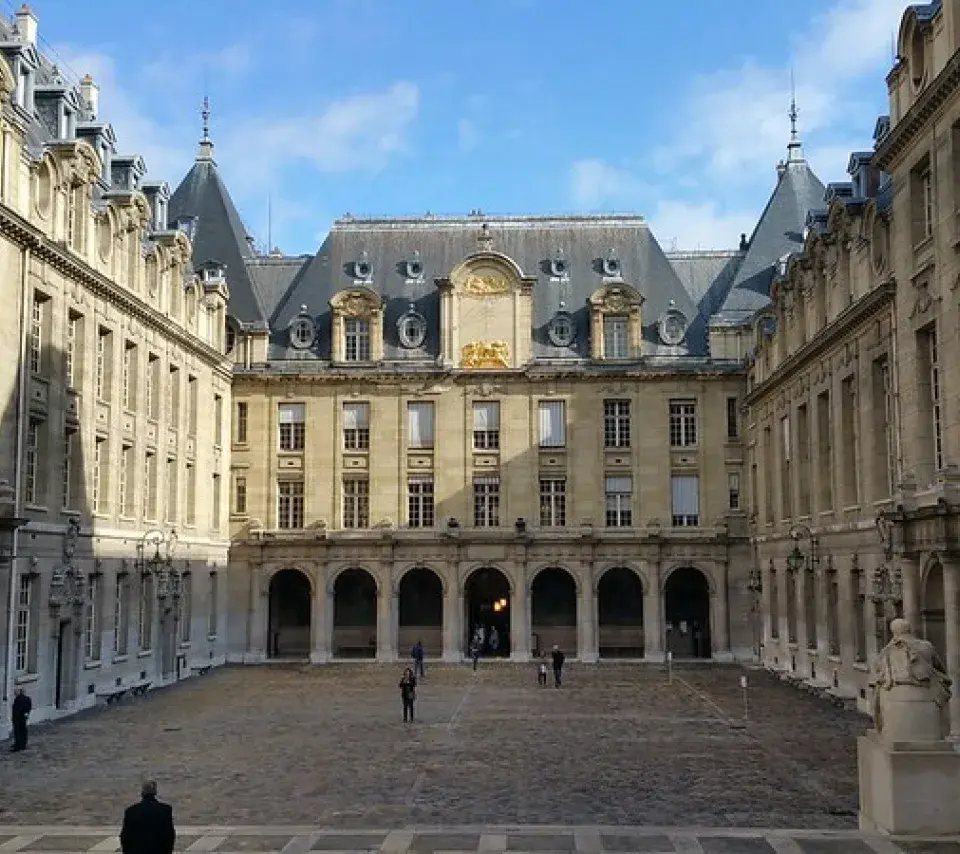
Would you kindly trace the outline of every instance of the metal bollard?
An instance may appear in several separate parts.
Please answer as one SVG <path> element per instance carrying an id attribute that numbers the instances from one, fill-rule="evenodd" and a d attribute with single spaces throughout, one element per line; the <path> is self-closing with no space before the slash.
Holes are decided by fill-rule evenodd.
<path id="1" fill-rule="evenodd" d="M 743 718 L 744 722 L 749 720 L 748 684 L 748 679 L 746 675 L 741 675 L 739 680 L 742 693 L 743 709 Z"/>

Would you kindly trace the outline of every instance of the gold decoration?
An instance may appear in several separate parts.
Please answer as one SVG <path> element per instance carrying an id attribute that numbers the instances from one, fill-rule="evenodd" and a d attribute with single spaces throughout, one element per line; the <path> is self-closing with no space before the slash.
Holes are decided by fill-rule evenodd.
<path id="1" fill-rule="evenodd" d="M 372 307 L 369 299 L 359 294 L 353 294 L 345 297 L 339 301 L 338 310 L 345 317 L 363 317 L 368 315 L 372 312 Z"/>
<path id="2" fill-rule="evenodd" d="M 461 290 L 463 294 L 469 296 L 484 297 L 507 294 L 510 290 L 509 281 L 503 276 L 496 273 L 481 274 L 470 273 L 464 276 Z"/>
<path id="3" fill-rule="evenodd" d="M 630 303 L 626 296 L 621 294 L 609 294 L 604 301 L 604 307 L 607 311 L 618 312 L 624 312 L 628 310 Z"/>
<path id="4" fill-rule="evenodd" d="M 509 345 L 503 341 L 484 342 L 480 341 L 467 344 L 462 349 L 462 364 L 464 368 L 471 369 L 509 368 Z"/>

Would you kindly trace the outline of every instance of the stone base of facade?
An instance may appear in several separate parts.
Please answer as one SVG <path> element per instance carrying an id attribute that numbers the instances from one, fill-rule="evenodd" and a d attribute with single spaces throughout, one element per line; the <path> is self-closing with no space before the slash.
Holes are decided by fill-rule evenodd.
<path id="1" fill-rule="evenodd" d="M 960 811 L 956 808 L 960 800 L 960 754 L 950 742 L 914 743 L 886 743 L 874 729 L 858 739 L 858 767 L 860 796 L 859 825 L 862 831 L 901 835 L 941 836 L 960 833 Z"/>

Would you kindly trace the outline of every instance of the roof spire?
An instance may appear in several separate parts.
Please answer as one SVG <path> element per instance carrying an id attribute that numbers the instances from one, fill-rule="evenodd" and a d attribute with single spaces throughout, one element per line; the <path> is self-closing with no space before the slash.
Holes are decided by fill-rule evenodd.
<path id="1" fill-rule="evenodd" d="M 791 94 L 790 109 L 788 115 L 790 119 L 791 126 L 790 141 L 788 145 L 788 152 L 787 163 L 800 163 L 805 161 L 802 144 L 797 129 L 798 110 L 796 104 L 796 99 L 794 73 L 791 68 Z"/>
<path id="2" fill-rule="evenodd" d="M 202 138 L 199 144 L 199 148 L 197 158 L 198 161 L 213 161 L 213 149 L 214 145 L 210 137 L 210 104 L 209 97 L 205 95 L 203 101 L 201 112 L 202 122 Z"/>

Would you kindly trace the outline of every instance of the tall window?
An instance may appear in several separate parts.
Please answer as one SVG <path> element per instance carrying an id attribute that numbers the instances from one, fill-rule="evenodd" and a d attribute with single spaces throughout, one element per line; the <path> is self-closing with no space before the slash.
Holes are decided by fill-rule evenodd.
<path id="1" fill-rule="evenodd" d="M 920 180 L 922 196 L 923 212 L 923 236 L 927 238 L 931 237 L 933 233 L 934 221 L 934 190 L 931 170 L 928 166 L 920 172 Z"/>
<path id="2" fill-rule="evenodd" d="M 739 437 L 739 426 L 738 399 L 735 397 L 727 397 L 726 425 L 727 439 L 735 439 Z"/>
<path id="3" fill-rule="evenodd" d="M 797 409 L 796 449 L 797 453 L 797 475 L 799 499 L 798 516 L 809 516 L 811 512 L 811 488 L 810 433 L 808 408 L 806 404 L 802 404 Z"/>
<path id="4" fill-rule="evenodd" d="M 219 530 L 221 518 L 221 476 L 218 472 L 212 475 L 212 491 L 211 526 L 213 530 Z"/>
<path id="5" fill-rule="evenodd" d="M 145 519 L 157 520 L 157 457 L 155 452 L 147 451 L 145 455 L 144 468 L 143 515 Z"/>
<path id="6" fill-rule="evenodd" d="M 842 500 L 845 507 L 857 505 L 859 497 L 858 446 L 859 438 L 856 421 L 857 415 L 855 377 L 849 376 L 841 381 L 841 434 L 844 451 L 841 457 L 842 485 Z"/>
<path id="7" fill-rule="evenodd" d="M 64 350 L 65 370 L 65 378 L 68 388 L 78 388 L 80 384 L 82 336 L 82 315 L 70 310 L 67 313 Z"/>
<path id="8" fill-rule="evenodd" d="M 305 444 L 305 404 L 279 404 L 279 447 L 281 451 L 303 451 Z"/>
<path id="9" fill-rule="evenodd" d="M 893 392 L 890 366 L 887 357 L 873 362 L 873 393 L 875 478 L 876 486 L 874 500 L 880 500 L 893 494 L 897 458 Z"/>
<path id="10" fill-rule="evenodd" d="M 833 426 L 830 396 L 829 391 L 823 391 L 817 397 L 817 428 L 818 432 L 817 461 L 817 471 L 819 479 L 819 512 L 826 512 L 833 509 L 833 480 L 832 451 L 833 439 L 832 432 Z"/>
<path id="11" fill-rule="evenodd" d="M 62 487 L 63 509 L 68 510 L 76 509 L 77 497 L 77 481 L 82 474 L 77 471 L 79 461 L 76 449 L 78 435 L 75 430 L 67 429 L 64 434 L 64 450 L 62 464 Z"/>
<path id="12" fill-rule="evenodd" d="M 606 476 L 605 481 L 605 522 L 607 527 L 630 527 L 632 523 L 632 478 L 628 476 Z"/>
<path id="13" fill-rule="evenodd" d="M 741 500 L 740 477 L 739 473 L 733 472 L 728 472 L 728 508 L 732 511 L 739 511 L 741 508 Z"/>
<path id="14" fill-rule="evenodd" d="M 179 429 L 180 423 L 180 409 L 181 389 L 180 372 L 178 366 L 170 365 L 168 371 L 168 415 L 170 427 L 174 429 Z"/>
<path id="15" fill-rule="evenodd" d="M 108 449 L 106 437 L 96 436 L 94 446 L 94 470 L 92 504 L 94 513 L 105 514 L 109 511 L 108 488 L 109 483 L 108 466 Z"/>
<path id="16" fill-rule="evenodd" d="M 46 324 L 46 316 L 49 305 L 49 298 L 34 290 L 32 301 L 29 347 L 29 360 L 31 373 L 38 375 L 42 374 L 45 367 L 43 356 L 44 337 Z"/>
<path id="17" fill-rule="evenodd" d="M 41 497 L 40 438 L 41 421 L 31 418 L 28 423 L 26 434 L 25 461 L 25 500 L 27 504 L 36 505 L 40 503 Z"/>
<path id="18" fill-rule="evenodd" d="M 246 476 L 238 475 L 234 479 L 234 513 L 244 516 L 247 512 L 247 481 Z"/>
<path id="19" fill-rule="evenodd" d="M 179 627 L 180 633 L 179 642 L 182 644 L 188 644 L 191 640 L 191 628 L 193 607 L 192 594 L 192 574 L 188 572 L 181 577 L 181 591 L 179 621 Z"/>
<path id="20" fill-rule="evenodd" d="M 216 637 L 218 630 L 219 581 L 219 574 L 213 570 L 210 574 L 210 583 L 208 607 L 208 612 L 207 633 L 209 638 Z"/>
<path id="21" fill-rule="evenodd" d="M 629 358 L 629 351 L 628 318 L 624 316 L 604 316 L 603 321 L 603 336 L 604 358 L 608 359 Z"/>
<path id="22" fill-rule="evenodd" d="M 159 415 L 160 371 L 160 358 L 154 354 L 149 354 L 148 357 L 144 391 L 147 418 L 155 421 Z"/>
<path id="23" fill-rule="evenodd" d="M 669 435 L 671 447 L 676 448 L 693 447 L 697 445 L 697 415 L 696 402 L 691 400 L 672 400 L 669 404 Z"/>
<path id="24" fill-rule="evenodd" d="M 133 447 L 129 445 L 123 445 L 121 452 L 121 462 L 118 472 L 118 485 L 119 515 L 123 517 L 133 516 L 135 503 L 135 481 L 134 477 L 135 455 Z"/>
<path id="25" fill-rule="evenodd" d="M 248 403 L 245 401 L 240 401 L 236 403 L 236 432 L 235 441 L 239 444 L 246 444 L 248 440 Z"/>
<path id="26" fill-rule="evenodd" d="M 187 384 L 188 406 L 188 435 L 195 436 L 197 431 L 198 419 L 198 409 L 199 405 L 198 394 L 199 383 L 197 377 L 193 376 L 188 376 Z"/>
<path id="27" fill-rule="evenodd" d="M 168 457 L 166 464 L 166 485 L 167 489 L 166 502 L 166 512 L 167 520 L 172 522 L 177 521 L 178 515 L 178 463 L 176 457 Z"/>
<path id="28" fill-rule="evenodd" d="M 408 446 L 412 449 L 428 449 L 434 447 L 434 404 L 430 402 L 408 402 Z"/>
<path id="29" fill-rule="evenodd" d="M 126 572 L 117 574 L 116 579 L 114 607 L 114 653 L 116 657 L 126 656 L 128 651 L 129 619 L 129 577 Z"/>
<path id="30" fill-rule="evenodd" d="M 122 400 L 124 408 L 129 411 L 134 411 L 136 407 L 137 391 L 137 357 L 136 345 L 131 342 L 125 342 L 123 353 L 122 378 Z"/>
<path id="31" fill-rule="evenodd" d="M 100 326 L 97 335 L 96 366 L 96 394 L 98 399 L 104 401 L 110 401 L 110 388 L 112 380 L 111 372 L 112 342 L 112 334 L 110 330 Z"/>
<path id="32" fill-rule="evenodd" d="M 279 481 L 278 486 L 278 528 L 285 529 L 302 529 L 304 522 L 304 485 L 302 481 Z"/>
<path id="33" fill-rule="evenodd" d="M 368 450 L 370 445 L 370 403 L 351 403 L 343 403 L 343 444 L 345 450 Z"/>
<path id="34" fill-rule="evenodd" d="M 432 528 L 435 522 L 434 483 L 432 475 L 411 475 L 408 479 L 408 525 L 412 528 Z"/>
<path id="35" fill-rule="evenodd" d="M 772 524 L 774 517 L 774 487 L 775 479 L 773 475 L 774 471 L 774 454 L 773 433 L 772 426 L 766 425 L 763 431 L 763 464 L 764 478 L 763 515 L 765 524 Z"/>
<path id="36" fill-rule="evenodd" d="M 630 400 L 604 400 L 604 448 L 626 448 L 631 445 Z"/>
<path id="37" fill-rule="evenodd" d="M 365 362 L 371 360 L 371 344 L 370 323 L 367 319 L 351 318 L 344 321 L 344 347 L 345 361 L 352 362 Z"/>
<path id="38" fill-rule="evenodd" d="M 540 401 L 539 406 L 539 444 L 541 448 L 563 448 L 566 443 L 565 428 L 566 414 L 564 401 Z"/>
<path id="39" fill-rule="evenodd" d="M 566 481 L 562 478 L 540 478 L 540 527 L 564 527 L 566 523 Z"/>
<path id="40" fill-rule="evenodd" d="M 699 527 L 699 478 L 695 475 L 675 476 L 672 479 L 672 526 L 677 527 Z"/>
<path id="41" fill-rule="evenodd" d="M 101 575 L 89 575 L 88 582 L 84 629 L 84 639 L 85 659 L 89 662 L 98 662 L 101 656 L 100 618 L 99 608 L 100 600 L 100 587 Z"/>
<path id="42" fill-rule="evenodd" d="M 152 649 L 154 608 L 154 580 L 152 574 L 146 573 L 140 576 L 140 591 L 138 611 L 138 623 L 139 645 L 141 651 L 148 651 Z"/>
<path id="43" fill-rule="evenodd" d="M 30 575 L 21 575 L 19 579 L 16 618 L 15 653 L 15 670 L 17 674 L 23 674 L 35 671 L 35 663 L 32 651 L 32 639 L 35 630 L 33 616 L 35 578 Z"/>
<path id="44" fill-rule="evenodd" d="M 186 478 L 185 487 L 186 493 L 185 497 L 186 503 L 185 524 L 192 526 L 196 524 L 196 466 L 192 463 L 188 462 L 185 468 Z"/>
<path id="45" fill-rule="evenodd" d="M 474 502 L 474 526 L 479 527 L 498 527 L 500 523 L 500 482 L 497 476 L 475 477 L 473 484 Z"/>
<path id="46" fill-rule="evenodd" d="M 221 395 L 215 393 L 214 398 L 214 445 L 219 447 L 222 443 L 223 419 L 223 399 Z"/>
<path id="47" fill-rule="evenodd" d="M 364 478 L 356 478 L 352 477 L 343 479 L 343 528 L 356 529 L 369 527 L 369 481 Z"/>
<path id="48" fill-rule="evenodd" d="M 475 402 L 473 406 L 473 445 L 475 450 L 496 450 L 500 448 L 500 402 Z"/>
<path id="49" fill-rule="evenodd" d="M 940 471 L 944 468 L 943 441 L 941 375 L 937 334 L 935 327 L 931 327 L 927 335 L 931 412 L 932 419 L 933 457 L 935 471 Z"/>
<path id="50" fill-rule="evenodd" d="M 789 416 L 783 416 L 780 420 L 780 438 L 781 442 L 780 459 L 781 512 L 781 519 L 788 519 L 792 517 L 792 439 Z"/>

